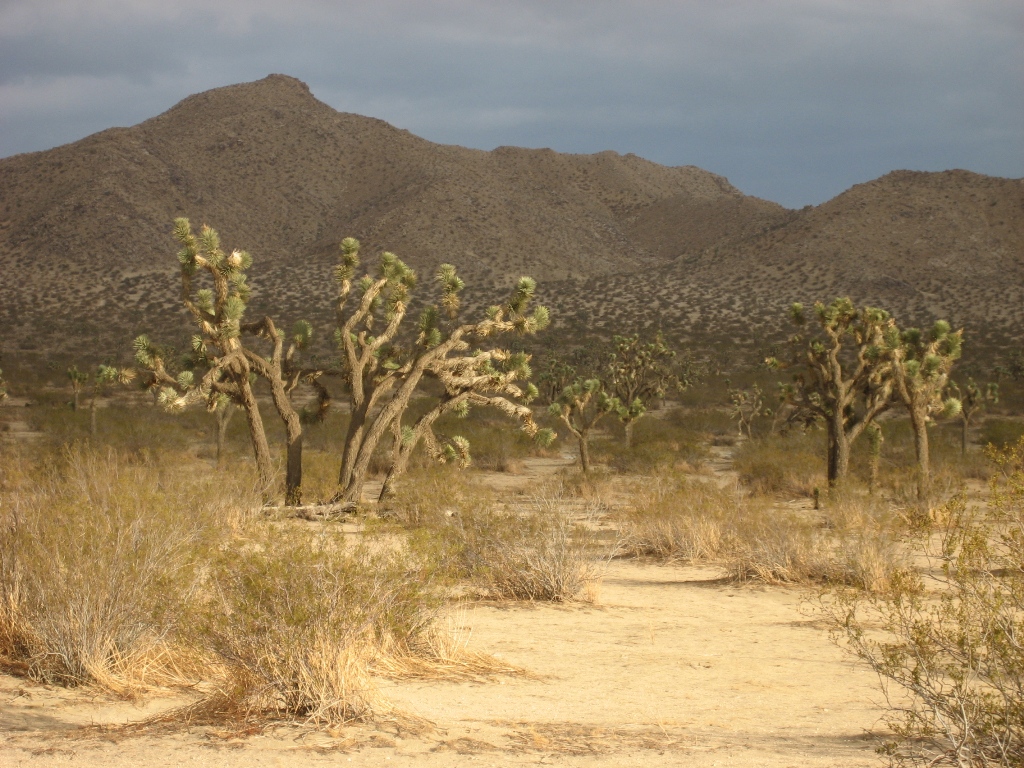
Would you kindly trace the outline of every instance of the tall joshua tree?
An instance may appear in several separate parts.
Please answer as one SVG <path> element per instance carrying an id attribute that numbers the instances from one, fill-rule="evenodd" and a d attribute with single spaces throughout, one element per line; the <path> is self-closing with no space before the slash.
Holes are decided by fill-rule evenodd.
<path id="1" fill-rule="evenodd" d="M 190 402 L 203 400 L 211 412 L 223 408 L 225 399 L 241 408 L 246 414 L 261 483 L 267 489 L 272 481 L 272 466 L 262 418 L 252 388 L 255 377 L 262 377 L 269 383 L 274 406 L 286 428 L 286 455 L 285 504 L 301 504 L 303 427 L 300 413 L 291 403 L 290 395 L 301 380 L 314 381 L 323 372 L 304 369 L 299 365 L 298 353 L 308 346 L 312 338 L 312 325 L 300 320 L 288 339 L 269 316 L 254 322 L 242 322 L 249 296 L 246 273 L 252 262 L 248 254 L 238 250 L 227 256 L 220 248 L 219 238 L 214 230 L 204 225 L 198 238 L 193 235 L 188 219 L 175 220 L 175 237 L 184 245 L 180 254 L 183 302 L 198 324 L 201 333 L 193 338 L 193 355 L 209 368 L 198 383 L 190 371 L 173 378 L 167 371 L 163 354 L 144 336 L 136 340 L 136 359 L 152 373 L 151 386 L 162 387 L 161 401 L 170 408 L 182 408 Z M 194 275 L 203 270 L 213 279 L 213 289 L 194 290 Z M 262 355 L 248 339 L 269 341 L 270 352 Z"/>
<path id="2" fill-rule="evenodd" d="M 413 271 L 389 251 L 381 255 L 376 276 L 365 275 L 355 287 L 352 282 L 359 264 L 359 242 L 349 237 L 341 243 L 340 261 L 334 273 L 338 284 L 336 340 L 341 348 L 350 394 L 351 418 L 345 441 L 337 501 L 358 502 L 375 447 L 389 430 L 402 433 L 401 420 L 413 395 L 426 375 L 445 381 L 445 376 L 464 369 L 468 361 L 476 366 L 475 392 L 489 392 L 499 374 L 493 364 L 508 353 L 480 350 L 480 345 L 490 338 L 505 334 L 532 335 L 548 325 L 548 311 L 539 306 L 530 311 L 536 285 L 530 277 L 521 278 L 507 301 L 489 308 L 484 319 L 474 323 L 459 322 L 460 294 L 465 285 L 451 264 L 442 264 L 434 277 L 440 294 L 436 303 L 427 306 L 420 315 L 415 341 L 405 349 L 396 342 L 416 280 Z M 359 293 L 358 301 L 349 306 L 354 286 Z"/>
<path id="3" fill-rule="evenodd" d="M 608 390 L 621 404 L 617 414 L 624 425 L 626 449 L 631 448 L 634 424 L 644 415 L 651 400 L 664 397 L 669 389 L 683 389 L 689 384 L 678 375 L 674 365 L 676 353 L 667 347 L 660 332 L 652 340 L 646 341 L 637 336 L 615 336 L 613 340 L 614 350 L 610 357 L 606 370 Z"/>
<path id="4" fill-rule="evenodd" d="M 790 310 L 791 320 L 801 330 L 789 339 L 791 357 L 785 362 L 773 357 L 766 360 L 770 368 L 793 370 L 793 381 L 782 388 L 782 399 L 802 412 L 825 421 L 827 432 L 827 477 L 830 488 L 840 483 L 848 474 L 851 446 L 876 417 L 890 406 L 893 385 L 891 351 L 895 345 L 898 332 L 888 313 L 883 310 L 869 307 L 857 309 L 849 298 L 838 298 L 829 304 L 814 303 L 813 319 L 821 333 L 810 337 L 803 329 L 808 325 L 808 314 L 802 304 L 793 304 Z"/>
<path id="5" fill-rule="evenodd" d="M 962 349 L 962 329 L 953 333 L 948 322 L 940 319 L 927 333 L 912 327 L 901 333 L 897 344 L 893 347 L 894 357 L 893 374 L 895 393 L 908 412 L 914 433 L 917 465 L 917 492 L 919 501 L 926 502 L 930 491 L 930 469 L 927 425 L 932 416 L 951 417 L 960 413 L 961 403 L 954 397 L 944 397 L 949 374 Z"/>
<path id="6" fill-rule="evenodd" d="M 193 338 L 193 350 L 207 359 L 209 368 L 198 382 L 191 371 L 185 371 L 174 377 L 168 372 L 164 352 L 146 336 L 139 336 L 134 343 L 137 362 L 150 372 L 149 386 L 160 390 L 159 401 L 168 409 L 181 409 L 194 402 L 204 401 L 211 411 L 216 409 L 220 395 L 226 396 L 243 410 L 247 419 L 260 484 L 266 493 L 273 481 L 273 466 L 263 423 L 253 389 L 252 368 L 241 341 L 241 322 L 250 294 L 245 271 L 253 264 L 250 254 L 237 250 L 225 255 L 216 231 L 204 224 L 196 237 L 187 218 L 177 218 L 174 223 L 174 236 L 183 246 L 178 255 L 181 279 L 181 300 L 198 326 L 199 334 Z M 196 278 L 204 274 L 212 284 L 212 288 L 195 289 Z"/>
<path id="7" fill-rule="evenodd" d="M 591 431 L 602 418 L 609 414 L 620 415 L 625 409 L 619 399 L 608 393 L 604 383 L 599 379 L 579 379 L 564 389 L 550 409 L 551 414 L 561 419 L 578 442 L 580 456 L 581 468 L 584 473 L 589 473 L 591 467 L 589 451 L 589 439 Z"/>

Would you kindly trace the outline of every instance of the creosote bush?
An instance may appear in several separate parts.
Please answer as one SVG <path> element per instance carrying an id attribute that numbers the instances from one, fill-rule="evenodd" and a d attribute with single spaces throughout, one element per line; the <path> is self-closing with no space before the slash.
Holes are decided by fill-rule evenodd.
<path id="1" fill-rule="evenodd" d="M 1024 764 L 1024 554 L 1024 440 L 1012 448 L 993 452 L 1000 471 L 992 485 L 988 508 L 970 506 L 962 495 L 948 501 L 942 516 L 947 522 L 940 536 L 920 539 L 917 552 L 933 565 L 926 573 L 908 572 L 893 580 L 888 590 L 871 595 L 842 589 L 821 603 L 837 641 L 877 672 L 889 705 L 887 721 L 893 736 L 878 749 L 895 766 L 1018 766 Z"/>

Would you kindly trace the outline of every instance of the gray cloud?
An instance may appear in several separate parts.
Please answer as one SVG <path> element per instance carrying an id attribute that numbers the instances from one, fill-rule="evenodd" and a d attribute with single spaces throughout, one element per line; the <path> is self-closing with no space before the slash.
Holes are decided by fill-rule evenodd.
<path id="1" fill-rule="evenodd" d="M 584 153 L 611 148 L 670 164 L 695 164 L 728 176 L 742 190 L 794 206 L 822 201 L 851 185 L 900 167 L 936 170 L 958 166 L 1002 176 L 1024 176 L 1024 105 L 1020 85 L 1024 71 L 1024 10 L 1009 0 L 776 0 L 725 0 L 698 2 L 581 0 L 498 2 L 392 0 L 370 4 L 313 0 L 157 4 L 140 0 L 18 0 L 0 4 L 0 155 L 43 149 L 113 125 L 132 124 L 162 111 L 191 92 L 281 72 L 303 78 L 318 97 L 339 109 L 380 117 L 432 140 L 486 148 L 508 143 Z"/>

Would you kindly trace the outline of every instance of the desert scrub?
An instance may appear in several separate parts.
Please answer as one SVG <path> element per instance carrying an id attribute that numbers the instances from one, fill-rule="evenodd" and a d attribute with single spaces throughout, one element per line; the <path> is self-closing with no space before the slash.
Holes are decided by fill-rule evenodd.
<path id="1" fill-rule="evenodd" d="M 437 644 L 429 633 L 441 604 L 425 563 L 402 548 L 361 546 L 346 549 L 343 537 L 325 532 L 313 533 L 285 525 L 254 530 L 249 538 L 226 550 L 216 563 L 213 579 L 215 597 L 208 606 L 199 633 L 228 672 L 219 695 L 233 701 L 235 709 L 253 715 L 301 718 L 318 725 L 370 719 L 389 710 L 372 679 L 377 666 L 392 668 L 404 657 L 430 656 Z"/>
<path id="2" fill-rule="evenodd" d="M 826 483 L 824 468 L 824 433 L 815 431 L 743 441 L 734 449 L 733 464 L 743 484 L 756 494 L 786 494 L 800 496 L 811 496 L 815 488 L 824 488 Z"/>
<path id="3" fill-rule="evenodd" d="M 1024 764 L 1024 579 L 1024 442 L 995 455 L 1003 477 L 993 483 L 988 509 L 969 506 L 961 495 L 948 502 L 942 516 L 948 521 L 940 537 L 921 538 L 918 551 L 933 567 L 924 573 L 906 572 L 883 593 L 873 595 L 842 590 L 821 602 L 836 641 L 877 672 L 890 708 L 886 720 L 893 734 L 878 749 L 892 765 L 1017 766 Z"/>
<path id="4" fill-rule="evenodd" d="M 610 440 L 595 440 L 592 450 L 595 460 L 621 473 L 636 474 L 651 474 L 676 469 L 692 469 L 700 466 L 707 456 L 707 451 L 698 432 L 678 425 L 666 414 L 657 413 L 635 422 L 630 448 L 625 445 L 623 428 L 621 422 L 609 422 Z"/>
<path id="5" fill-rule="evenodd" d="M 173 667 L 171 650 L 186 606 L 195 593 L 206 553 L 214 546 L 231 517 L 245 514 L 234 505 L 245 503 L 245 494 L 234 488 L 207 482 L 203 475 L 186 483 L 165 467 L 114 452 L 73 445 L 36 465 L 24 458 L 19 473 L 6 473 L 0 521 L 0 654 L 23 667 L 32 678 L 65 685 L 96 684 L 116 692 L 126 692 L 159 678 Z"/>
<path id="6" fill-rule="evenodd" d="M 602 552 L 595 530 L 597 508 L 592 505 L 575 503 L 557 489 L 549 489 L 533 497 L 521 499 L 510 509 L 500 508 L 492 503 L 480 502 L 459 506 L 442 517 L 435 517 L 420 531 L 419 546 L 427 549 L 435 560 L 444 563 L 451 578 L 464 582 L 473 590 L 490 599 L 564 602 L 569 601 L 592 602 L 602 571 Z"/>
<path id="7" fill-rule="evenodd" d="M 851 521 L 864 519 L 847 506 L 839 525 L 834 521 L 772 508 L 763 498 L 744 498 L 732 486 L 722 488 L 710 483 L 663 476 L 645 492 L 637 494 L 634 504 L 621 515 L 623 550 L 636 556 L 650 556 L 669 561 L 719 564 L 731 578 L 740 581 L 754 580 L 766 583 L 843 583 L 867 589 L 883 589 L 902 566 L 896 539 L 885 524 L 857 527 Z"/>

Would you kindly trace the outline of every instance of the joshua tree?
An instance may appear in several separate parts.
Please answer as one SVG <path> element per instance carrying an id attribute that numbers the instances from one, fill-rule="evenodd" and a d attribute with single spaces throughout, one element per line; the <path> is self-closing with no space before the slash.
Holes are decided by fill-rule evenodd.
<path id="1" fill-rule="evenodd" d="M 298 363 L 297 355 L 300 350 L 307 348 L 312 338 L 312 327 L 307 321 L 300 321 L 295 325 L 286 350 L 284 337 L 270 317 L 264 317 L 261 321 L 242 324 L 242 332 L 271 342 L 270 355 L 262 356 L 248 346 L 243 346 L 243 352 L 253 372 L 267 381 L 270 385 L 273 403 L 284 424 L 286 432 L 286 505 L 296 505 L 301 504 L 303 427 L 301 415 L 291 402 L 291 394 L 302 379 L 316 379 L 323 371 L 304 370 Z M 322 387 L 317 390 L 323 396 L 324 391 Z"/>
<path id="2" fill-rule="evenodd" d="M 893 375 L 895 393 L 908 411 L 914 433 L 917 465 L 917 492 L 919 501 L 926 502 L 930 491 L 930 472 L 927 426 L 932 416 L 951 417 L 960 413 L 961 403 L 954 397 L 944 397 L 949 374 L 955 362 L 961 355 L 962 329 L 952 333 L 948 322 L 940 320 L 926 333 L 914 327 L 903 331 L 893 349 L 894 354 Z"/>
<path id="3" fill-rule="evenodd" d="M 346 436 L 336 501 L 358 502 L 374 450 L 388 430 L 402 434 L 401 419 L 424 376 L 439 378 L 443 384 L 448 373 L 469 370 L 475 371 L 473 391 L 486 393 L 500 374 L 494 363 L 506 359 L 507 351 L 480 351 L 477 345 L 491 337 L 508 333 L 533 334 L 547 326 L 549 313 L 541 306 L 527 314 L 535 291 L 535 281 L 522 277 L 507 302 L 488 308 L 485 319 L 475 323 L 459 323 L 460 294 L 465 285 L 451 264 L 442 264 L 435 275 L 440 294 L 437 303 L 427 306 L 420 316 L 415 340 L 406 350 L 396 342 L 416 280 L 413 272 L 392 253 L 382 253 L 376 277 L 364 276 L 358 285 L 359 299 L 353 308 L 348 306 L 359 261 L 359 242 L 349 237 L 342 242 L 340 260 L 334 275 L 338 283 L 336 340 L 341 348 L 345 374 L 349 382 L 351 418 Z M 446 385 L 446 397 L 452 396 Z"/>
<path id="4" fill-rule="evenodd" d="M 590 470 L 589 441 L 590 432 L 605 415 L 612 413 L 619 415 L 624 410 L 620 401 L 606 391 L 604 383 L 599 379 L 580 379 L 564 389 L 550 409 L 552 415 L 559 417 L 578 441 L 582 471 L 587 474 Z"/>
<path id="5" fill-rule="evenodd" d="M 765 411 L 763 393 L 759 385 L 755 384 L 750 389 L 730 389 L 728 393 L 731 405 L 730 414 L 737 422 L 739 435 L 742 437 L 745 433 L 748 438 L 752 438 L 752 422 L 763 413 L 770 413 L 770 409 Z"/>
<path id="6" fill-rule="evenodd" d="M 410 456 L 422 439 L 431 458 L 440 463 L 457 462 L 464 467 L 470 463 L 470 443 L 458 435 L 443 441 L 433 432 L 433 425 L 440 416 L 450 412 L 465 417 L 474 406 L 490 406 L 498 409 L 519 422 L 522 431 L 546 445 L 555 437 L 553 431 L 538 429 L 528 403 L 537 396 L 537 389 L 530 383 L 523 389 L 516 381 L 530 378 L 529 357 L 523 353 L 509 354 L 501 349 L 446 360 L 446 365 L 438 367 L 434 373 L 445 389 L 434 407 L 419 417 L 413 425 L 402 427 L 397 419 L 392 425 L 395 436 L 395 454 L 381 491 L 381 501 L 393 494 L 396 479 L 406 470 Z"/>
<path id="7" fill-rule="evenodd" d="M 675 368 L 676 353 L 665 345 L 663 338 L 659 332 L 652 341 L 643 341 L 638 335 L 628 336 L 614 336 L 613 341 L 614 349 L 606 369 L 608 390 L 623 406 L 616 412 L 624 425 L 626 447 L 631 448 L 633 426 L 646 412 L 651 399 L 664 397 L 667 391 L 674 388 L 685 388 L 689 383 L 680 377 Z"/>
<path id="8" fill-rule="evenodd" d="M 118 368 L 102 364 L 100 364 L 92 376 L 93 386 L 90 401 L 90 434 L 94 439 L 97 434 L 97 401 L 100 396 L 106 394 L 110 385 L 115 383 L 125 385 L 133 381 L 137 373 L 131 368 Z"/>
<path id="9" fill-rule="evenodd" d="M 782 400 L 796 408 L 804 418 L 819 417 L 826 422 L 828 450 L 827 475 L 829 486 L 834 487 L 848 475 L 851 445 L 875 418 L 889 407 L 892 392 L 891 349 L 896 345 L 898 332 L 887 312 L 873 308 L 856 309 L 849 298 L 837 298 L 829 305 L 819 302 L 814 305 L 814 318 L 823 334 L 809 338 L 800 332 L 789 339 L 791 358 L 784 363 L 770 357 L 766 362 L 772 369 L 789 368 L 793 370 L 793 382 L 783 387 Z M 793 304 L 790 311 L 792 321 L 801 329 L 807 324 L 807 314 L 802 304 Z"/>
<path id="10" fill-rule="evenodd" d="M 953 397 L 960 401 L 961 405 L 960 415 L 961 425 L 961 445 L 962 455 L 966 455 L 968 443 L 968 433 L 974 415 L 985 410 L 989 403 L 995 404 L 999 402 L 999 385 L 995 382 L 988 382 L 983 389 L 969 376 L 966 382 L 962 388 L 955 382 L 949 380 L 949 389 Z"/>
<path id="11" fill-rule="evenodd" d="M 144 336 L 136 340 L 136 359 L 151 372 L 150 386 L 162 388 L 161 399 L 170 408 L 181 408 L 193 401 L 203 400 L 212 412 L 225 407 L 225 398 L 246 413 L 261 483 L 267 489 L 272 481 L 272 466 L 262 419 L 252 388 L 255 377 L 263 377 L 269 384 L 274 405 L 285 426 L 287 459 L 285 487 L 286 505 L 301 503 L 302 465 L 302 419 L 289 398 L 300 381 L 315 381 L 323 371 L 302 369 L 298 363 L 298 353 L 310 344 L 313 329 L 308 322 L 298 321 L 288 342 L 269 316 L 254 322 L 242 323 L 249 294 L 245 271 L 252 265 L 251 257 L 241 250 L 224 255 L 216 231 L 204 225 L 198 238 L 194 236 L 187 219 L 176 219 L 175 236 L 184 247 L 180 254 L 183 302 L 199 326 L 201 333 L 193 338 L 193 356 L 209 368 L 199 383 L 189 370 L 173 378 L 167 371 L 163 354 Z M 193 278 L 202 269 L 212 278 L 214 289 L 194 290 Z M 271 342 L 269 354 L 263 355 L 242 339 L 247 336 Z M 226 418 L 218 427 L 218 454 L 222 448 L 222 433 L 226 428 Z M 323 398 L 326 394 L 322 387 L 316 387 Z"/>
<path id="12" fill-rule="evenodd" d="M 7 384 L 3 377 L 2 370 L 0 370 L 0 403 L 8 397 Z"/>
<path id="13" fill-rule="evenodd" d="M 79 410 L 80 402 L 80 395 L 87 383 L 89 378 L 89 374 L 78 370 L 77 366 L 73 365 L 67 369 L 67 376 L 71 385 L 73 397 L 72 403 L 72 407 L 75 411 Z"/>
<path id="14" fill-rule="evenodd" d="M 577 378 L 578 374 L 576 367 L 562 359 L 555 357 L 550 357 L 536 378 L 536 384 L 540 395 L 541 401 L 549 406 L 556 401 L 561 392 Z"/>
<path id="15" fill-rule="evenodd" d="M 222 394 L 239 406 L 246 415 L 260 483 L 266 493 L 273 481 L 273 467 L 263 423 L 252 387 L 252 367 L 241 342 L 241 321 L 250 295 L 245 272 L 253 261 L 247 252 L 237 250 L 224 254 L 216 231 L 205 225 L 195 237 L 186 218 L 178 218 L 174 224 L 174 237 L 184 246 L 177 256 L 181 265 L 182 301 L 201 331 L 193 339 L 193 350 L 207 361 L 209 368 L 198 383 L 190 370 L 173 377 L 167 370 L 164 350 L 153 344 L 146 335 L 135 339 L 136 361 L 150 372 L 149 387 L 159 388 L 159 402 L 170 409 L 181 409 L 194 402 L 203 401 L 211 411 L 215 410 Z M 194 283 L 197 275 L 206 273 L 214 287 L 196 290 Z"/>

